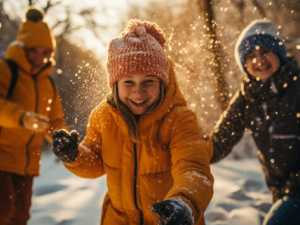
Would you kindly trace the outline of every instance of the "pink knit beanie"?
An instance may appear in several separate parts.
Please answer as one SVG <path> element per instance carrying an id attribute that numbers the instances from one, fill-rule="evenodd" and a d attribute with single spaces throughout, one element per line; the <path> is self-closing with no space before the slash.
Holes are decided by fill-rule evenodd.
<path id="1" fill-rule="evenodd" d="M 157 24 L 146 21 L 142 21 L 135 19 L 134 20 L 130 20 L 122 33 L 120 38 L 114 39 L 110 42 L 108 50 L 108 55 L 107 68 L 110 88 L 116 82 L 122 78 L 132 75 L 154 75 L 160 78 L 167 87 L 169 80 L 169 63 L 163 48 L 166 41 L 163 31 L 159 28 Z"/>

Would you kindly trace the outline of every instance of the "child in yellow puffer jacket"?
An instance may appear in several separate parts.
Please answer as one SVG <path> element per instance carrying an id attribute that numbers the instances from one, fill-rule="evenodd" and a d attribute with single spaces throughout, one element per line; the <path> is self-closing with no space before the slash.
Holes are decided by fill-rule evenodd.
<path id="1" fill-rule="evenodd" d="M 142 224 L 147 225 L 162 224 L 204 225 L 204 213 L 213 195 L 213 178 L 210 172 L 210 159 L 212 155 L 212 143 L 202 140 L 195 114 L 186 106 L 186 102 L 177 85 L 172 65 L 168 60 L 163 47 L 166 41 L 163 31 L 155 24 L 146 21 L 130 20 L 120 38 L 113 39 L 110 43 L 108 50 L 108 60 L 107 65 L 109 84 L 112 89 L 111 95 L 94 109 L 90 116 L 86 136 L 82 142 L 78 144 L 78 134 L 75 130 L 70 133 L 63 130 L 56 131 L 53 136 L 53 150 L 57 157 L 64 162 L 65 167 L 76 175 L 87 178 L 94 178 L 107 174 L 108 192 L 103 202 L 101 224 L 108 225 L 115 225 Z"/>

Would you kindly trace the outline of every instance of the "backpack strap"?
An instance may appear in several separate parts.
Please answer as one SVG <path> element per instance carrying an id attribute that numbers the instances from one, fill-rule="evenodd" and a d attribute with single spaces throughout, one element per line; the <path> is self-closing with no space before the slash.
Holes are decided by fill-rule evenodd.
<path id="1" fill-rule="evenodd" d="M 16 63 L 12 60 L 7 59 L 3 59 L 7 64 L 11 72 L 11 79 L 10 84 L 6 97 L 6 99 L 8 99 L 12 93 L 16 85 L 18 78 L 18 67 L 17 63 Z M 54 97 L 52 98 L 55 99 L 57 95 L 57 93 L 56 86 L 54 81 L 52 77 L 48 76 L 48 78 L 50 81 L 53 88 Z"/>
<path id="2" fill-rule="evenodd" d="M 11 72 L 11 79 L 10 84 L 6 97 L 6 99 L 8 99 L 12 93 L 14 89 L 18 79 L 18 66 L 13 60 L 5 59 L 4 60 L 7 64 Z"/>

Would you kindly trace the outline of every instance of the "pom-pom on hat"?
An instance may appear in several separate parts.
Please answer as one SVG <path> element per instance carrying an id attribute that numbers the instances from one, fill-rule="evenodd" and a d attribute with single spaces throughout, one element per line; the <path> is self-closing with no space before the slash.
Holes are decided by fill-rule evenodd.
<path id="1" fill-rule="evenodd" d="M 142 21 L 135 19 L 128 21 L 127 25 L 122 33 L 120 38 L 113 39 L 110 43 L 108 49 L 108 53 L 107 68 L 110 87 L 121 78 L 132 75 L 154 75 L 160 78 L 167 87 L 169 80 L 169 63 L 163 48 L 166 41 L 163 31 L 159 28 L 157 24 L 146 21 Z"/>
<path id="2" fill-rule="evenodd" d="M 41 46 L 46 47 L 52 50 L 53 51 L 55 51 L 56 46 L 56 42 L 51 30 L 48 26 L 43 20 L 45 14 L 44 11 L 33 6 L 29 6 L 25 14 L 26 20 L 21 26 L 18 33 L 17 37 L 17 41 L 22 42 L 25 48 L 31 48 L 37 46 Z"/>
<path id="3" fill-rule="evenodd" d="M 235 46 L 235 58 L 241 70 L 247 72 L 245 65 L 245 60 L 247 55 L 253 51 L 257 46 L 261 49 L 269 49 L 276 53 L 280 60 L 281 64 L 284 64 L 286 60 L 286 47 L 281 36 L 280 35 L 278 29 L 268 20 L 255 20 L 249 24 L 242 32 L 239 37 Z"/>

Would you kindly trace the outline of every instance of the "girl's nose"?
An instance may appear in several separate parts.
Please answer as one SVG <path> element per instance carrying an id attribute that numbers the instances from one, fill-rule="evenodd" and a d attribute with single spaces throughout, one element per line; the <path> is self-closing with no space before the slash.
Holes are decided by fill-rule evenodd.
<path id="1" fill-rule="evenodd" d="M 134 93 L 138 95 L 141 95 L 144 91 L 143 86 L 141 85 L 136 85 L 134 89 Z"/>
<path id="2" fill-rule="evenodd" d="M 263 54 L 257 54 L 254 59 L 253 62 L 253 63 L 260 64 L 265 61 L 265 55 Z"/>

